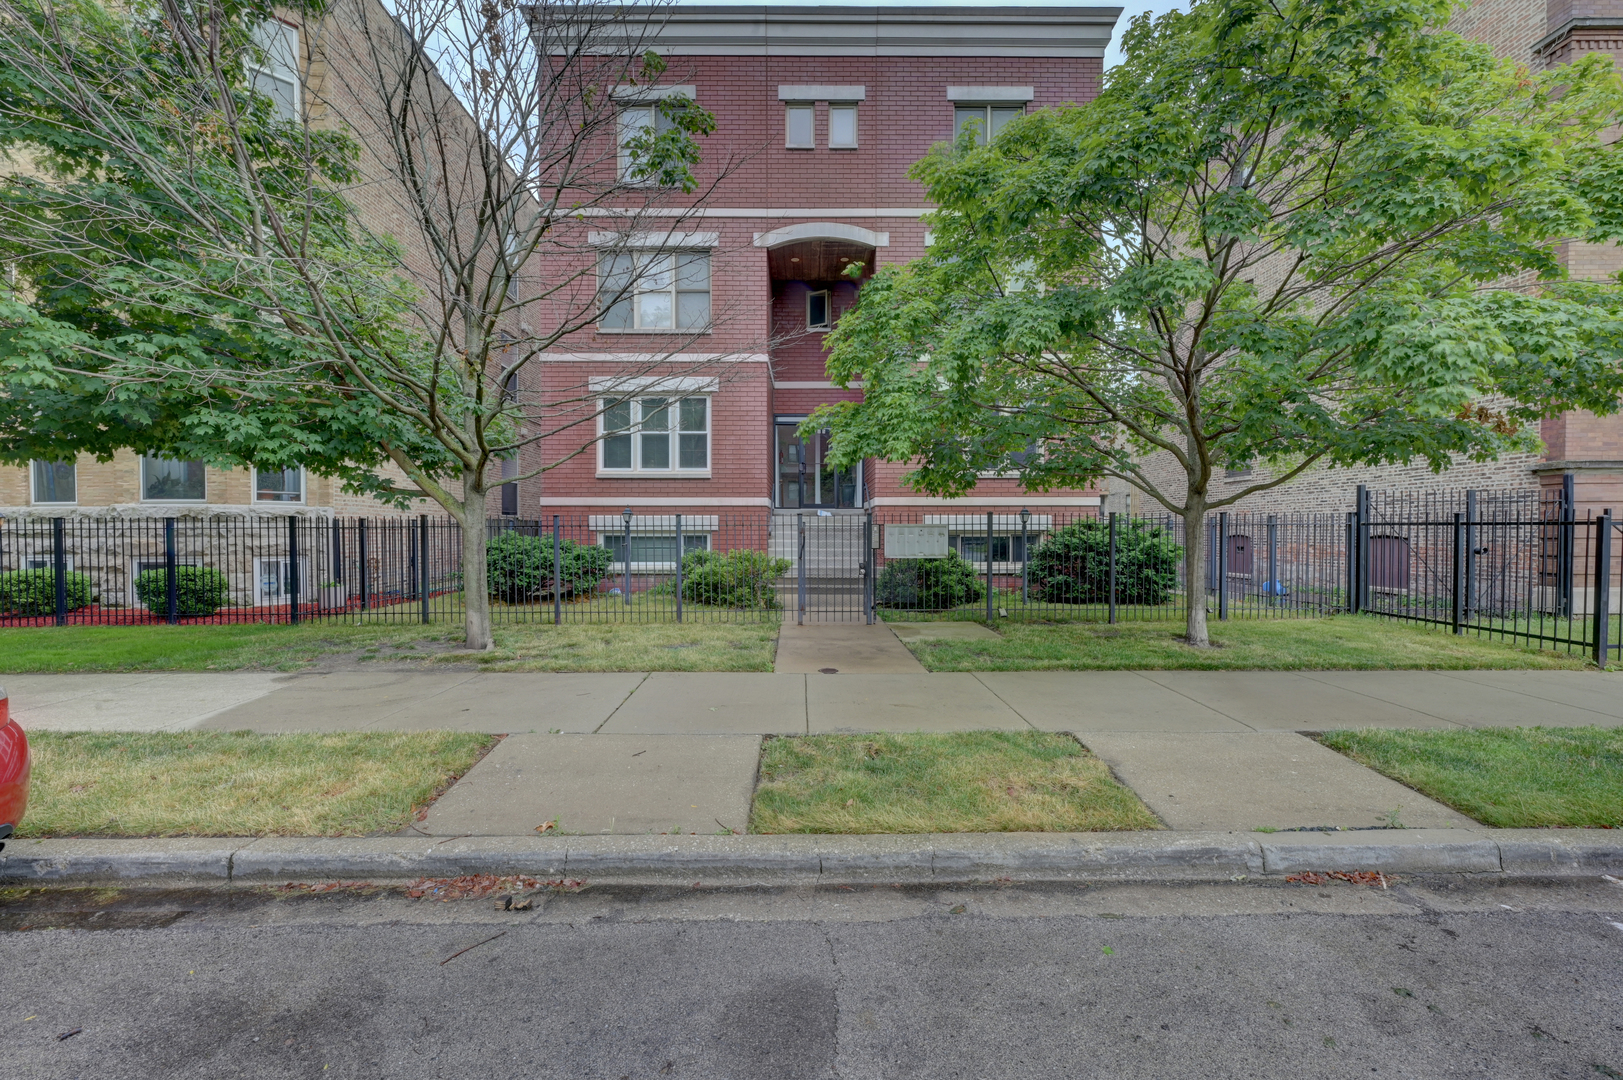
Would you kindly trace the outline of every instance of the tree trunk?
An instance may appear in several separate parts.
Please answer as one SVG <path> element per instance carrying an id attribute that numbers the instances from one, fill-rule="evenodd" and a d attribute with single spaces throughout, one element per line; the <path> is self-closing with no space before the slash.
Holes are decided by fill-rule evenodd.
<path id="1" fill-rule="evenodd" d="M 467 649 L 483 651 L 494 648 L 491 620 L 489 585 L 487 571 L 487 549 L 486 492 L 473 473 L 464 473 L 462 540 L 463 593 L 465 612 L 465 641 Z"/>
<path id="2" fill-rule="evenodd" d="M 1187 500 L 1183 517 L 1185 529 L 1185 590 L 1187 614 L 1186 631 L 1187 644 L 1194 647 L 1209 647 L 1206 599 L 1207 583 L 1206 567 L 1207 563 L 1205 518 L 1206 506 L 1204 499 L 1191 494 Z"/>

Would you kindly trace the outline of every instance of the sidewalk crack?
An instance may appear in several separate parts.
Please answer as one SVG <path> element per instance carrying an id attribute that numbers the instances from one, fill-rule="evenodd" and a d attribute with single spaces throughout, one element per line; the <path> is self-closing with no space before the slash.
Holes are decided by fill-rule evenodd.
<path id="1" fill-rule="evenodd" d="M 1393 701 L 1369 692 L 1347 688 L 1320 678 L 1315 678 L 1313 673 L 1309 671 L 1296 672 L 1310 681 L 1314 681 L 1327 686 L 1386 704 L 1394 705 L 1457 727 L 1468 726 L 1456 721 L 1428 712 L 1414 705 L 1401 701 Z M 1446 674 L 1444 671 L 1436 674 Z"/>
<path id="2" fill-rule="evenodd" d="M 975 672 L 971 675 L 978 682 L 1013 713 L 1024 722 L 1033 730 L 1041 730 L 1001 695 L 993 688 L 980 677 L 983 673 Z"/>
<path id="3" fill-rule="evenodd" d="M 1134 671 L 1130 673 L 1184 698 L 1199 706 L 1242 725 L 1254 732 L 1261 732 L 1263 729 L 1254 726 L 1241 718 L 1222 711 L 1210 703 L 1183 692 L 1174 686 L 1151 678 L 1149 672 L 1139 671 Z"/>
<path id="4" fill-rule="evenodd" d="M 598 726 L 592 730 L 593 734 L 600 733 L 602 729 L 620 710 L 651 676 L 651 672 L 645 672 L 639 681 L 625 696 L 622 700 Z"/>

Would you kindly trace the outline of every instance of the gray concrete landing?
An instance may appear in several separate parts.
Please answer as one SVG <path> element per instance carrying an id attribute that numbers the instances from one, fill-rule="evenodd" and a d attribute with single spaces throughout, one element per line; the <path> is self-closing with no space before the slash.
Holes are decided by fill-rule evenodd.
<path id="1" fill-rule="evenodd" d="M 758 766 L 761 738 L 753 736 L 532 735 L 509 735 L 432 806 L 425 819 L 407 831 L 436 836 L 532 835 L 546 821 L 556 821 L 556 832 L 567 834 L 719 833 L 745 830 Z"/>
<path id="2" fill-rule="evenodd" d="M 886 624 L 843 623 L 784 624 L 780 630 L 774 669 L 775 673 L 830 674 L 924 674 L 926 670 Z"/>

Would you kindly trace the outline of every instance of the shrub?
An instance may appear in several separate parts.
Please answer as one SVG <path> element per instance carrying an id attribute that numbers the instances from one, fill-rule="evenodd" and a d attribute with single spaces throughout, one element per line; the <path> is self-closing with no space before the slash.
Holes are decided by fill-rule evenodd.
<path id="1" fill-rule="evenodd" d="M 182 616 L 210 616 L 226 603 L 228 592 L 228 583 L 224 574 L 212 568 L 189 566 L 176 566 L 176 614 Z M 135 579 L 135 591 L 138 601 L 154 615 L 167 617 L 167 574 L 162 568 L 141 572 Z"/>
<path id="2" fill-rule="evenodd" d="M 765 551 L 735 550 L 723 554 L 704 549 L 688 553 L 682 561 L 682 596 L 688 602 L 738 608 L 776 608 L 779 604 L 774 583 L 787 572 L 792 564 L 788 559 L 771 557 Z"/>
<path id="3" fill-rule="evenodd" d="M 985 584 L 972 565 L 956 552 L 950 550 L 944 559 L 897 559 L 888 561 L 879 575 L 875 588 L 876 603 L 882 606 L 912 609 L 945 609 L 985 599 Z"/>
<path id="4" fill-rule="evenodd" d="M 1057 529 L 1032 548 L 1029 564 L 1029 585 L 1031 597 L 1053 603 L 1095 603 L 1108 601 L 1109 565 L 1109 529 L 1106 521 L 1082 521 Z M 1161 527 L 1137 520 L 1117 524 L 1117 602 L 1165 604 L 1176 587 L 1178 566 L 1183 550 Z"/>
<path id="5" fill-rule="evenodd" d="M 543 596 L 550 599 L 552 594 L 552 538 L 526 535 L 515 532 L 503 532 L 490 539 L 487 546 L 487 581 L 492 598 L 511 603 L 533 601 Z M 611 554 L 607 548 L 581 544 L 569 539 L 560 539 L 560 590 L 565 598 L 593 590 L 607 573 L 611 562 Z"/>
<path id="6" fill-rule="evenodd" d="M 32 617 L 55 614 L 55 573 L 52 568 L 0 572 L 0 615 Z M 92 602 L 93 594 L 89 576 L 81 573 L 67 572 L 65 578 L 67 609 L 72 612 Z"/>

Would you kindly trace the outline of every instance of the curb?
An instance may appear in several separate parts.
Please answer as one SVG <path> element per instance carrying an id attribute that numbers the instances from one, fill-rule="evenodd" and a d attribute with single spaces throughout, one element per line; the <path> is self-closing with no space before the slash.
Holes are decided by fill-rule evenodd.
<path id="1" fill-rule="evenodd" d="M 489 873 L 624 884 L 790 885 L 868 883 L 964 883 L 1013 879 L 1025 882 L 1123 881 L 1208 882 L 1326 870 L 1548 878 L 1623 871 L 1623 838 L 1591 838 L 1576 830 L 1404 830 L 1400 833 L 1273 834 L 1144 832 L 1104 834 L 973 834 L 862 836 L 653 836 L 402 838 L 129 839 L 12 841 L 0 857 L 0 881 L 32 884 L 118 882 L 221 884 L 335 880 L 385 881 Z"/>

